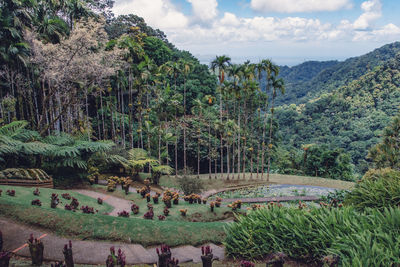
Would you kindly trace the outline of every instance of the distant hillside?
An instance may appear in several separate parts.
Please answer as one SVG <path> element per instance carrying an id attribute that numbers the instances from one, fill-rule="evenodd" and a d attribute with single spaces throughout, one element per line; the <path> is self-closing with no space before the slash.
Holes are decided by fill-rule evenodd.
<path id="1" fill-rule="evenodd" d="M 311 80 L 321 72 L 326 69 L 334 66 L 340 62 L 338 61 L 308 61 L 301 64 L 291 67 L 285 66 L 281 66 L 280 69 L 279 77 L 284 79 L 286 84 L 294 84 L 290 86 L 293 86 L 297 83 L 302 82 L 306 82 Z"/>
<path id="2" fill-rule="evenodd" d="M 400 103 L 400 54 L 398 56 L 369 72 L 358 79 L 340 88 L 324 94 L 303 104 L 297 105 L 293 104 L 277 108 L 276 115 L 282 137 L 282 142 L 288 149 L 293 146 L 299 148 L 303 145 L 312 143 L 327 144 L 333 148 L 340 147 L 350 154 L 358 172 L 364 172 L 367 166 L 365 160 L 368 149 L 379 141 L 381 131 L 390 121 L 392 116 L 398 114 Z M 345 75 L 344 71 L 352 62 L 353 66 L 358 66 L 357 70 L 352 71 L 348 69 L 348 76 L 337 83 L 344 82 L 358 74 L 358 70 L 363 70 L 361 61 L 366 65 L 367 55 L 362 57 L 352 59 L 344 62 L 338 72 L 332 73 L 332 77 L 338 77 L 339 73 Z M 384 47 L 368 54 L 372 65 L 388 57 L 389 51 L 394 51 L 399 48 L 400 42 Z M 326 70 L 317 77 L 322 77 L 327 74 Z M 336 70 L 338 65 L 333 67 Z"/>
<path id="3" fill-rule="evenodd" d="M 300 103 L 304 103 L 311 99 L 316 97 L 322 93 L 326 93 L 348 84 L 366 74 L 377 66 L 381 66 L 387 61 L 395 57 L 400 51 L 400 42 L 396 42 L 384 46 L 362 56 L 350 58 L 342 62 L 329 61 L 325 62 L 307 62 L 291 68 L 285 67 L 281 67 L 281 77 L 285 79 L 286 85 L 286 94 L 278 97 L 276 101 L 278 105 L 283 104 Z"/>

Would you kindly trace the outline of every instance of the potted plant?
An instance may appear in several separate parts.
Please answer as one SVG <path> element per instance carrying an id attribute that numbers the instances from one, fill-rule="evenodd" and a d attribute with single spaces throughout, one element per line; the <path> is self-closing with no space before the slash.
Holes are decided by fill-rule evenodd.
<path id="1" fill-rule="evenodd" d="M 188 209 L 182 209 L 178 210 L 180 211 L 182 216 L 186 216 L 187 210 Z"/>
<path id="2" fill-rule="evenodd" d="M 97 203 L 100 205 L 104 204 L 103 203 L 103 199 L 99 197 L 98 199 L 97 197 Z"/>
<path id="3" fill-rule="evenodd" d="M 73 210 L 75 210 L 79 207 L 79 203 L 77 199 L 73 197 L 72 196 L 72 200 L 70 204 L 70 205 Z"/>
<path id="4" fill-rule="evenodd" d="M 64 246 L 63 252 L 64 256 L 65 263 L 66 267 L 74 267 L 73 255 L 72 248 L 72 243 L 70 239 L 68 246 L 66 243 Z"/>
<path id="5" fill-rule="evenodd" d="M 168 207 L 165 207 L 163 211 L 164 215 L 167 216 L 169 215 L 169 211 Z"/>
<path id="6" fill-rule="evenodd" d="M 132 212 L 136 215 L 137 214 L 139 213 L 139 206 L 135 204 L 132 204 L 131 207 Z"/>
<path id="7" fill-rule="evenodd" d="M 215 212 L 214 211 L 215 202 L 210 202 L 210 206 L 211 212 Z"/>
<path id="8" fill-rule="evenodd" d="M 211 250 L 210 246 L 205 246 L 207 247 L 202 246 L 201 248 L 202 254 L 201 258 L 203 266 L 204 267 L 211 267 L 212 265 L 213 259 L 212 248 Z"/>
<path id="9" fill-rule="evenodd" d="M 163 201 L 165 205 L 167 208 L 171 208 L 172 204 L 171 203 L 171 197 L 167 195 L 164 194 L 163 199 Z"/>
<path id="10" fill-rule="evenodd" d="M 155 193 L 157 194 L 152 197 L 153 198 L 153 202 L 154 204 L 158 204 L 159 202 L 159 196 L 161 196 L 157 193 Z"/>
<path id="11" fill-rule="evenodd" d="M 33 191 L 33 195 L 38 196 L 40 195 L 40 192 L 38 188 L 37 188 Z"/>
<path id="12" fill-rule="evenodd" d="M 170 248 L 166 245 L 161 245 L 160 249 L 158 248 L 156 248 L 156 250 L 158 257 L 158 267 L 168 267 L 168 263 L 170 259 L 171 261 L 171 253 Z"/>
<path id="13" fill-rule="evenodd" d="M 255 265 L 255 264 L 249 261 L 242 260 L 240 263 L 240 267 L 254 267 Z"/>
<path id="14" fill-rule="evenodd" d="M 126 257 L 124 253 L 121 249 L 118 249 L 118 253 L 119 254 L 115 255 L 115 251 L 114 247 L 111 247 L 110 250 L 110 255 L 108 255 L 106 262 L 106 266 L 108 267 L 112 267 L 119 266 L 124 267 L 126 264 Z"/>
<path id="15" fill-rule="evenodd" d="M 2 252 L 0 249 L 0 266 L 3 267 L 7 267 L 9 266 L 9 262 L 11 258 L 12 255 L 11 252 L 5 252 L 7 251 Z"/>
<path id="16" fill-rule="evenodd" d="M 31 257 L 32 261 L 32 265 L 38 265 L 38 266 L 42 265 L 43 261 L 43 255 L 44 247 L 43 243 L 39 240 L 35 238 L 33 238 L 33 234 L 31 234 L 29 239 L 28 240 L 28 244 Z"/>
<path id="17" fill-rule="evenodd" d="M 52 193 L 51 198 L 51 208 L 56 208 L 59 203 L 58 194 Z"/>

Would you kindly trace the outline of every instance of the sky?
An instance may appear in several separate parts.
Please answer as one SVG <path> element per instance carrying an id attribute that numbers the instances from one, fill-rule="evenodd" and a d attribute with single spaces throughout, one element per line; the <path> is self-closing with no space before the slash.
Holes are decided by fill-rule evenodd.
<path id="1" fill-rule="evenodd" d="M 113 11 L 117 15 L 135 14 L 143 17 L 148 24 L 165 32 L 170 42 L 180 49 L 189 51 L 203 63 L 207 64 L 218 55 L 229 55 L 234 63 L 241 63 L 247 60 L 254 62 L 267 58 L 280 65 L 287 65 L 292 66 L 308 60 L 343 60 L 347 58 L 362 55 L 385 44 L 400 40 L 400 0 L 241 0 L 116 0 Z"/>

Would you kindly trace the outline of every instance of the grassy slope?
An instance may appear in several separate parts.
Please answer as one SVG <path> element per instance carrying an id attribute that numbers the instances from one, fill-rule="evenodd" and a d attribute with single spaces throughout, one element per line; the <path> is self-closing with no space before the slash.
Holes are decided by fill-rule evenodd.
<path id="1" fill-rule="evenodd" d="M 0 216 L 4 216 L 26 224 L 37 226 L 53 232 L 59 235 L 82 239 L 97 240 L 106 240 L 137 243 L 147 246 L 165 243 L 171 246 L 186 245 L 186 244 L 197 245 L 203 244 L 208 242 L 221 243 L 225 236 L 223 228 L 225 223 L 218 222 L 204 223 L 194 223 L 170 221 L 147 220 L 136 218 L 121 218 L 98 214 L 93 215 L 89 214 L 83 214 L 79 211 L 75 212 L 67 211 L 60 207 L 56 209 L 49 208 L 50 204 L 47 200 L 52 192 L 60 193 L 65 191 L 46 189 L 41 189 L 41 194 L 40 198 L 44 198 L 42 207 L 31 206 L 30 201 L 35 198 L 32 193 L 33 189 L 17 187 L 13 187 L 16 191 L 16 197 L 10 197 L 3 192 L 12 187 L 1 186 L 3 193 L 0 200 Z M 86 205 L 90 205 L 105 212 L 109 210 L 108 206 L 103 204 L 103 206 L 97 205 L 97 200 L 74 193 L 70 193 L 78 198 L 79 201 Z"/>
<path id="2" fill-rule="evenodd" d="M 211 221 L 216 221 L 225 219 L 231 217 L 231 209 L 226 207 L 216 208 L 214 213 L 210 212 L 209 202 L 206 204 L 190 204 L 187 202 L 180 200 L 178 205 L 174 205 L 169 209 L 170 211 L 169 216 L 165 217 L 167 221 L 204 221 L 202 222 Z M 146 198 L 142 198 L 140 194 L 134 193 L 129 193 L 127 196 L 122 190 L 117 190 L 113 192 L 107 192 L 105 186 L 96 185 L 91 188 L 98 192 L 105 193 L 117 197 L 122 198 L 133 201 L 137 205 L 139 206 L 139 213 L 136 215 L 131 214 L 132 218 L 136 217 L 142 219 L 145 212 L 147 212 L 147 204 Z M 155 219 L 157 219 L 157 216 L 163 214 L 163 210 L 165 206 L 160 196 L 158 204 L 154 204 L 152 198 L 150 204 L 152 204 L 154 209 Z M 186 217 L 181 216 L 180 209 L 187 209 L 187 213 Z"/>
<path id="3" fill-rule="evenodd" d="M 106 213 L 112 211 L 113 207 L 105 203 L 103 205 L 99 205 L 96 199 L 74 192 L 66 190 L 58 190 L 43 188 L 39 188 L 40 192 L 39 196 L 32 195 L 35 188 L 11 186 L 0 185 L 0 190 L 3 190 L 2 194 L 0 199 L 9 203 L 14 203 L 19 205 L 30 206 L 33 199 L 39 199 L 42 203 L 41 208 L 51 210 L 50 206 L 51 198 L 52 193 L 58 194 L 60 202 L 56 209 L 59 210 L 64 210 L 65 204 L 71 203 L 71 200 L 64 199 L 61 195 L 64 193 L 69 193 L 73 197 L 77 198 L 79 203 L 79 208 L 83 205 L 87 206 L 92 207 L 96 210 L 101 214 Z M 14 197 L 8 196 L 6 193 L 7 190 L 13 190 L 17 191 Z"/>

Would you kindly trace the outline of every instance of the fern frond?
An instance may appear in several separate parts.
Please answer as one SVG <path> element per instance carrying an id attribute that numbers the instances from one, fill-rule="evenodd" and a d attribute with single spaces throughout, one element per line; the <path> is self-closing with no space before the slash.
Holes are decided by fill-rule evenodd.
<path id="1" fill-rule="evenodd" d="M 0 127 L 0 135 L 4 135 L 9 137 L 13 137 L 17 135 L 22 131 L 24 130 L 24 129 L 28 124 L 28 122 L 26 121 L 14 121 L 10 123 Z"/>
<path id="2" fill-rule="evenodd" d="M 66 167 L 83 169 L 87 169 L 87 165 L 86 161 L 83 160 L 79 158 L 73 157 L 68 157 L 70 158 L 65 158 L 58 162 L 57 165 L 59 167 Z"/>

